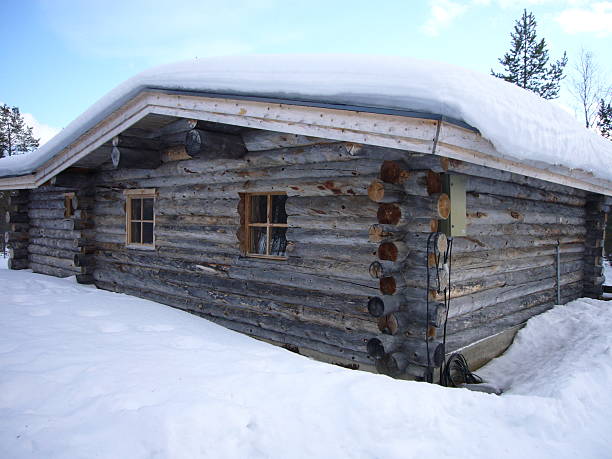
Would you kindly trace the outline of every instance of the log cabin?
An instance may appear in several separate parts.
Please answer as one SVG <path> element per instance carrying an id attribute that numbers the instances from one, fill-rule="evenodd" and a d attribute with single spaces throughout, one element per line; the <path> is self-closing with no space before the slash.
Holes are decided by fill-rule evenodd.
<path id="1" fill-rule="evenodd" d="M 78 282 L 151 300 L 193 313 L 223 326 L 322 361 L 401 378 L 431 381 L 452 352 L 461 352 L 475 369 L 504 351 L 527 319 L 552 307 L 583 296 L 598 298 L 602 291 L 602 249 L 612 181 L 596 167 L 589 169 L 550 159 L 569 141 L 553 142 L 549 131 L 559 125 L 559 118 L 535 120 L 521 115 L 550 103 L 489 76 L 456 79 L 466 71 L 415 61 L 340 62 L 316 61 L 320 73 L 306 72 L 292 60 L 272 67 L 267 59 L 235 59 L 198 61 L 145 72 L 116 89 L 39 150 L 29 155 L 0 160 L 0 189 L 12 190 L 6 219 L 9 229 L 5 237 L 10 250 L 9 267 L 60 277 L 76 276 Z M 507 124 L 505 135 L 527 152 L 532 145 L 548 154 L 532 159 L 512 152 L 485 121 L 500 114 L 495 98 L 511 98 L 502 118 Z M 600 170 L 612 156 L 612 148 L 575 127 L 584 148 L 601 156 Z M 464 94 L 466 84 L 476 85 L 482 99 L 471 115 L 466 110 L 476 103 Z M 549 136 L 529 137 L 534 123 Z M 388 75 L 403 77 L 397 87 L 390 85 Z M 433 77 L 450 73 L 448 81 Z"/>

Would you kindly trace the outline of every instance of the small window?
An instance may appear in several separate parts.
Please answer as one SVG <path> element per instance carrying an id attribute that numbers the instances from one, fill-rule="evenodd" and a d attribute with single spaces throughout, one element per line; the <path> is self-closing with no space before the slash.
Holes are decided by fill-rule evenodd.
<path id="1" fill-rule="evenodd" d="M 154 248 L 154 225 L 155 227 L 154 210 L 155 190 L 144 189 L 146 190 L 126 190 L 126 242 L 128 246 L 143 248 Z"/>
<path id="2" fill-rule="evenodd" d="M 64 198 L 64 217 L 67 218 L 72 217 L 74 214 L 74 204 L 75 193 L 71 192 L 67 193 L 65 193 Z"/>
<path id="3" fill-rule="evenodd" d="M 276 193 L 255 193 L 246 195 L 245 221 L 247 256 L 276 259 L 285 259 L 287 242 L 286 238 L 287 226 L 287 217 L 285 206 L 287 198 L 286 194 Z"/>

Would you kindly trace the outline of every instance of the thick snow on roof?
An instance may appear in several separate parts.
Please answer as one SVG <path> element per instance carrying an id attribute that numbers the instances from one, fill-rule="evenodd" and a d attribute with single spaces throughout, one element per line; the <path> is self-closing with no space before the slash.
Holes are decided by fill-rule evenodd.
<path id="1" fill-rule="evenodd" d="M 148 88 L 210 92 L 231 95 L 244 95 L 270 97 L 300 101 L 352 105 L 423 112 L 455 118 L 477 128 L 485 138 L 491 141 L 502 157 L 526 162 L 538 161 L 591 172 L 597 177 L 612 180 L 612 168 L 601 167 L 612 162 L 612 143 L 585 128 L 556 104 L 494 77 L 447 64 L 406 58 L 352 55 L 258 55 L 251 56 L 198 59 L 160 66 L 144 71 L 115 88 L 34 153 L 0 160 L 0 176 L 26 174 L 33 171 L 138 92 Z"/>

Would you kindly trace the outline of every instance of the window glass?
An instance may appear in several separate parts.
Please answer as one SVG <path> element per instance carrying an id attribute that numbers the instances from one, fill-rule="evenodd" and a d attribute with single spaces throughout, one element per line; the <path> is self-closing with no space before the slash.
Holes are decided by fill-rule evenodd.
<path id="1" fill-rule="evenodd" d="M 142 243 L 145 244 L 152 244 L 153 242 L 153 223 L 151 222 L 143 222 L 142 225 Z"/>
<path id="2" fill-rule="evenodd" d="M 141 222 L 132 222 L 131 225 L 131 238 L 130 242 L 135 243 L 141 243 Z"/>
<path id="3" fill-rule="evenodd" d="M 143 204 L 143 214 L 142 219 L 145 220 L 153 220 L 153 198 L 146 198 L 142 200 Z"/>
<path id="4" fill-rule="evenodd" d="M 141 212 L 142 199 L 136 198 L 131 198 L 131 219 L 134 220 L 141 220 L 142 213 Z"/>
<path id="5" fill-rule="evenodd" d="M 267 203 L 268 195 L 251 195 L 251 208 L 250 223 L 267 223 Z"/>
<path id="6" fill-rule="evenodd" d="M 287 228 L 276 228 L 272 227 L 271 230 L 270 255 L 275 256 L 285 256 L 286 244 L 287 246 L 286 234 Z"/>
<path id="7" fill-rule="evenodd" d="M 272 223 L 280 223 L 287 224 L 287 216 L 285 207 L 287 196 L 285 195 L 271 195 L 272 203 L 272 211 L 271 213 Z"/>
<path id="8" fill-rule="evenodd" d="M 266 255 L 267 235 L 267 227 L 250 227 L 250 253 L 255 254 L 259 254 Z"/>

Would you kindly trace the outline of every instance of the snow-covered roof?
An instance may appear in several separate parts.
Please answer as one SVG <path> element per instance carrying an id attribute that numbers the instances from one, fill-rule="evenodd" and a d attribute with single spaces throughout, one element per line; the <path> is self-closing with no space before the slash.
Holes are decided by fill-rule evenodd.
<path id="1" fill-rule="evenodd" d="M 0 159 L 0 177 L 15 176 L 33 173 L 79 137 L 143 90 L 174 90 L 224 95 L 265 97 L 306 104 L 319 103 L 356 106 L 373 110 L 397 110 L 439 115 L 456 119 L 476 128 L 492 144 L 500 158 L 525 163 L 540 163 L 585 171 L 600 179 L 612 180 L 612 169 L 605 166 L 612 163 L 612 143 L 585 128 L 557 104 L 494 77 L 451 65 L 408 58 L 350 55 L 260 55 L 252 56 L 197 59 L 156 67 L 143 72 L 121 84 L 97 102 L 41 148 L 30 154 Z"/>

